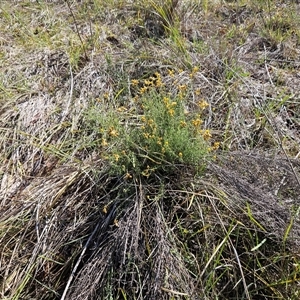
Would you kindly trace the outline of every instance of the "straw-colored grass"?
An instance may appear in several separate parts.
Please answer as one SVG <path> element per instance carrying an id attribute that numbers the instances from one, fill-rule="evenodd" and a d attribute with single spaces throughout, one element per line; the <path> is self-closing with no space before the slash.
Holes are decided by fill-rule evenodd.
<path id="1" fill-rule="evenodd" d="M 58 0 L 54 1 L 3 1 L 0 5 L 0 288 L 0 299 L 209 299 L 299 299 L 300 269 L 299 243 L 300 239 L 299 206 L 300 185 L 299 60 L 299 4 L 295 1 L 164 1 L 95 0 L 91 1 Z"/>

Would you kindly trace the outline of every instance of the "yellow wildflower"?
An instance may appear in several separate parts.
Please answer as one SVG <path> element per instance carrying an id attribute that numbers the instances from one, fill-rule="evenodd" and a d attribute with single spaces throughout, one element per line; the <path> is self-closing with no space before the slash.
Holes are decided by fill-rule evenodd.
<path id="1" fill-rule="evenodd" d="M 108 146 L 108 144 L 107 140 L 103 138 L 101 142 L 101 145 L 104 147 Z"/>
<path id="2" fill-rule="evenodd" d="M 128 109 L 124 106 L 121 106 L 117 108 L 118 113 L 119 112 L 123 112 L 127 110 Z"/>
<path id="3" fill-rule="evenodd" d="M 155 78 L 153 78 L 154 83 L 155 81 L 155 86 L 158 87 L 162 87 L 164 84 L 162 82 L 161 74 L 157 72 L 155 72 Z"/>
<path id="4" fill-rule="evenodd" d="M 164 85 L 160 78 L 156 80 L 156 84 L 155 85 L 156 87 L 160 87 L 164 86 Z"/>
<path id="5" fill-rule="evenodd" d="M 148 119 L 148 122 L 147 122 L 149 126 L 153 125 L 154 124 L 154 120 L 152 119 Z"/>
<path id="6" fill-rule="evenodd" d="M 163 97 L 163 102 L 164 100 L 165 105 L 168 105 L 170 100 L 168 97 Z"/>
<path id="7" fill-rule="evenodd" d="M 206 141 L 209 140 L 212 136 L 210 130 L 206 129 L 207 130 L 201 130 L 200 133 L 203 137 L 205 141 L 206 139 Z"/>
<path id="8" fill-rule="evenodd" d="M 192 71 L 194 73 L 198 72 L 199 71 L 199 67 L 197 66 L 195 66 Z"/>
<path id="9" fill-rule="evenodd" d="M 155 72 L 155 75 L 157 79 L 161 78 L 161 74 L 159 72 Z"/>
<path id="10" fill-rule="evenodd" d="M 198 127 L 204 122 L 199 118 L 192 120 L 192 123 L 194 127 Z"/>
<path id="11" fill-rule="evenodd" d="M 133 86 L 137 86 L 139 82 L 139 80 L 133 79 L 132 78 L 131 83 Z"/>
<path id="12" fill-rule="evenodd" d="M 132 177 L 132 175 L 131 174 L 127 172 L 124 176 L 124 178 L 125 180 L 133 178 Z"/>
<path id="13" fill-rule="evenodd" d="M 185 121 L 180 121 L 180 127 L 186 127 L 186 125 L 187 125 Z"/>
<path id="14" fill-rule="evenodd" d="M 211 146 L 212 150 L 217 150 L 220 146 L 220 142 L 214 142 L 213 146 L 212 147 Z"/>
<path id="15" fill-rule="evenodd" d="M 198 106 L 203 110 L 209 106 L 208 102 L 206 100 L 202 99 L 202 100 L 198 102 Z"/>
<path id="16" fill-rule="evenodd" d="M 187 87 L 187 85 L 178 85 L 178 89 L 181 91 L 186 91 Z"/>
<path id="17" fill-rule="evenodd" d="M 117 137 L 119 134 L 116 129 L 115 130 L 112 126 L 109 130 L 109 135 L 113 137 Z"/>
<path id="18" fill-rule="evenodd" d="M 174 109 L 169 109 L 168 112 L 170 116 L 174 116 L 175 112 Z"/>
<path id="19" fill-rule="evenodd" d="M 143 94 L 147 91 L 148 87 L 144 86 L 141 88 L 140 89 L 140 94 Z"/>
<path id="20" fill-rule="evenodd" d="M 172 70 L 168 69 L 168 73 L 170 77 L 174 77 L 174 70 Z"/>
<path id="21" fill-rule="evenodd" d="M 144 132 L 146 133 L 143 133 L 144 138 L 149 139 L 150 135 L 148 132 Z"/>
<path id="22" fill-rule="evenodd" d="M 189 78 L 193 78 L 196 73 L 198 72 L 199 68 L 198 66 L 195 66 L 189 76 L 191 77 Z"/>

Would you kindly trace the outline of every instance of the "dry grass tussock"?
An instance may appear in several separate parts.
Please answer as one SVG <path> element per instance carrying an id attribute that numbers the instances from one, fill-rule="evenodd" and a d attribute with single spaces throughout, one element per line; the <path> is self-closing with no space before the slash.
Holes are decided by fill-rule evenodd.
<path id="1" fill-rule="evenodd" d="M 300 281 L 300 206 L 300 147 L 299 62 L 300 42 L 299 21 L 296 15 L 300 8 L 296 1 L 201 1 L 171 1 L 162 6 L 156 1 L 38 1 L 2 1 L 0 5 L 0 78 L 0 299 L 292 299 L 299 299 Z"/>

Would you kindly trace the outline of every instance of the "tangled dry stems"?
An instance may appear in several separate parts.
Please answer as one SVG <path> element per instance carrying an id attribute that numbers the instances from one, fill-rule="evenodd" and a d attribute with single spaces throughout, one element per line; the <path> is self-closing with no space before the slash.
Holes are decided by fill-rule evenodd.
<path id="1" fill-rule="evenodd" d="M 271 185 L 252 183 L 255 172 L 248 170 L 249 159 L 254 167 L 260 166 L 267 158 L 236 153 L 220 164 L 211 164 L 209 168 L 209 178 L 202 179 L 191 185 L 189 177 L 182 177 L 178 186 L 178 178 L 161 178 L 161 185 L 136 179 L 129 182 L 120 178 L 109 178 L 104 170 L 95 173 L 95 165 L 99 171 L 103 166 L 95 161 L 90 166 L 59 167 L 50 175 L 43 178 L 37 178 L 31 183 L 30 192 L 25 188 L 13 202 L 15 207 L 2 206 L 3 216 L 1 220 L 4 234 L 1 242 L 4 246 L 2 253 L 2 262 L 7 257 L 14 257 L 6 267 L 6 281 L 2 282 L 3 293 L 17 294 L 26 277 L 28 281 L 22 293 L 26 292 L 26 297 L 49 299 L 62 294 L 68 280 L 72 279 L 65 299 L 103 299 L 109 296 L 117 298 L 124 294 L 141 299 L 166 299 L 177 294 L 190 299 L 210 298 L 217 294 L 223 298 L 241 297 L 246 289 L 237 278 L 242 276 L 251 296 L 261 289 L 271 298 L 274 294 L 272 287 L 265 287 L 264 277 L 274 283 L 281 278 L 281 274 L 273 272 L 285 265 L 291 269 L 292 257 L 283 257 L 280 252 L 299 248 L 299 222 L 296 218 L 285 244 L 283 238 L 291 220 L 293 211 L 287 208 L 298 203 L 291 203 L 284 193 L 288 192 L 291 196 L 300 191 L 297 185 L 286 186 L 284 182 L 274 179 L 274 185 L 280 183 L 276 195 L 267 190 Z M 281 166 L 286 172 L 285 178 L 293 178 L 286 161 L 272 159 L 273 166 Z M 214 291 L 204 284 L 206 280 L 214 280 Z M 256 251 L 249 251 L 264 239 L 268 240 Z M 277 168 L 272 177 L 267 176 L 267 181 L 279 174 Z M 247 210 L 247 202 L 251 208 L 251 219 Z M 278 203 L 278 195 L 283 198 L 282 203 Z M 261 273 L 262 264 L 266 270 Z M 285 296 L 277 291 L 277 296 Z M 238 160 L 243 159 L 244 164 Z"/>
<path id="2" fill-rule="evenodd" d="M 11 54 L 4 61 L 2 68 L 4 77 L 0 79 L 5 91 L 1 100 L 1 154 L 1 212 L 0 222 L 1 259 L 0 296 L 4 299 L 128 299 L 252 299 L 297 299 L 299 287 L 299 153 L 299 89 L 299 77 L 293 76 L 299 65 L 293 37 L 278 44 L 273 31 L 251 32 L 252 15 L 258 7 L 251 5 L 236 7 L 230 5 L 216 6 L 200 19 L 195 15 L 204 13 L 197 7 L 191 8 L 179 3 L 178 12 L 185 12 L 185 17 L 181 15 L 185 37 L 183 41 L 173 32 L 173 39 L 153 40 L 130 30 L 133 24 L 120 25 L 119 7 L 108 14 L 93 16 L 103 24 L 111 24 L 109 33 L 95 23 L 93 30 L 100 35 L 86 48 L 91 57 L 87 61 L 82 55 L 80 40 L 68 47 L 53 49 L 34 44 L 35 39 L 26 45 L 28 51 L 14 50 L 23 29 L 5 32 L 5 50 Z M 196 177 L 191 166 L 177 166 L 175 174 L 156 174 L 151 177 L 136 176 L 128 178 L 111 174 L 109 167 L 95 146 L 96 129 L 86 131 L 85 112 L 92 106 L 98 107 L 94 100 L 109 95 L 116 109 L 125 103 L 130 109 L 132 94 L 128 86 L 129 79 L 145 79 L 157 72 L 161 73 L 170 92 L 174 94 L 175 88 L 169 70 L 174 68 L 178 84 L 183 84 L 190 80 L 191 69 L 198 64 L 202 68 L 193 76 L 193 85 L 187 109 L 192 111 L 195 105 L 196 90 L 201 90 L 201 96 L 210 104 L 204 126 L 212 130 L 214 140 L 222 142 L 222 150 L 215 161 L 208 163 L 205 177 Z M 50 7 L 56 12 L 55 19 L 63 23 L 64 15 L 71 15 L 62 1 L 57 1 Z M 88 40 L 91 22 L 83 22 L 78 12 L 79 33 Z M 130 3 L 125 7 L 130 20 L 134 20 L 137 11 Z M 71 35 L 66 25 L 62 31 L 65 36 L 77 36 L 74 30 Z M 238 45 L 232 36 L 237 36 L 243 45 Z M 81 9 L 73 3 L 74 13 Z M 29 23 L 29 28 L 37 26 L 33 21 Z M 219 39 L 227 33 L 223 44 Z M 112 32 L 117 33 L 116 44 Z M 281 30 L 282 24 L 274 24 Z M 105 59 L 103 53 L 110 53 Z M 212 18 L 209 26 L 208 15 Z"/>

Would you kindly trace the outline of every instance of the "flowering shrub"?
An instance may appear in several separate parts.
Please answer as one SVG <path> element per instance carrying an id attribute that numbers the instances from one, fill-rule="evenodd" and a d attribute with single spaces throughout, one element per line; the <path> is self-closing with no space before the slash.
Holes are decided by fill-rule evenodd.
<path id="1" fill-rule="evenodd" d="M 154 173 L 175 170 L 180 165 L 192 165 L 198 168 L 202 169 L 210 152 L 218 148 L 218 142 L 210 146 L 211 132 L 203 127 L 206 111 L 209 104 L 203 99 L 199 99 L 193 112 L 188 112 L 188 92 L 190 88 L 189 84 L 178 84 L 176 92 L 170 93 L 165 85 L 160 73 L 143 80 L 131 79 L 131 87 L 135 90 L 135 95 L 132 99 L 131 109 L 123 105 L 115 109 L 110 108 L 110 113 L 102 112 L 99 123 L 100 131 L 100 145 L 102 156 L 110 162 L 114 173 L 125 174 L 126 178 L 131 178 L 131 173 L 140 174 L 147 177 Z M 174 78 L 175 85 L 174 70 L 168 70 L 169 78 Z M 198 69 L 195 67 L 188 78 L 193 78 Z M 195 90 L 195 95 L 200 96 L 200 90 Z"/>

